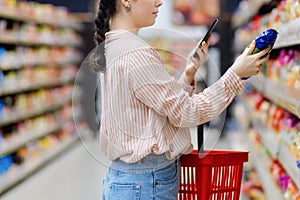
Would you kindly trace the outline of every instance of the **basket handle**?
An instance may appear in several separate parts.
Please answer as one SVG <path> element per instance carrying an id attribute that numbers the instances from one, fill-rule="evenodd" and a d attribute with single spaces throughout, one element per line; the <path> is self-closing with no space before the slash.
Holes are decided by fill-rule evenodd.
<path id="1" fill-rule="evenodd" d="M 199 155 L 204 153 L 204 128 L 205 124 L 204 123 L 197 125 L 197 139 L 198 149 L 198 153 Z M 203 89 L 207 87 L 206 83 L 207 82 L 203 81 L 199 84 L 195 84 L 196 87 L 198 91 L 197 92 L 197 93 L 203 90 Z M 196 79 L 195 82 L 196 83 L 197 83 Z"/>
<path id="2" fill-rule="evenodd" d="M 198 147 L 198 154 L 203 154 L 204 152 L 204 124 L 199 124 L 201 125 L 198 125 L 197 129 L 197 133 Z"/>

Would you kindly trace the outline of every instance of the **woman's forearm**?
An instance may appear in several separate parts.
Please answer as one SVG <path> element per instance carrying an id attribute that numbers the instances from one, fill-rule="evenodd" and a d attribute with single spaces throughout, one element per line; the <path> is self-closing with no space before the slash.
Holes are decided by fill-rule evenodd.
<path id="1" fill-rule="evenodd" d="M 193 81 L 194 83 L 194 78 L 197 71 L 197 69 L 195 68 L 186 68 L 184 72 L 183 73 L 183 77 L 189 85 L 192 85 Z"/>

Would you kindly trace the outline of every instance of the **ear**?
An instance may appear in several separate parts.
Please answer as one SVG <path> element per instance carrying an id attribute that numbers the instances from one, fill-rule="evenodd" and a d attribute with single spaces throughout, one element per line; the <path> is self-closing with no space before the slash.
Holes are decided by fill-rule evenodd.
<path id="1" fill-rule="evenodd" d="M 120 0 L 121 4 L 125 7 L 126 7 L 130 4 L 129 0 Z"/>

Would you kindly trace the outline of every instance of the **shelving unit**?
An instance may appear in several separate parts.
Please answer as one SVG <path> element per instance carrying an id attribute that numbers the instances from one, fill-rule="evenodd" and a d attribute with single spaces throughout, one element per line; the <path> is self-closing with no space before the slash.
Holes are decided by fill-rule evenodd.
<path id="1" fill-rule="evenodd" d="M 75 77 L 73 77 L 68 80 L 59 81 L 54 83 L 46 83 L 34 85 L 29 85 L 23 86 L 25 85 L 16 85 L 8 89 L 6 88 L 1 88 L 0 86 L 0 96 L 6 96 L 21 93 L 29 92 L 38 90 L 42 88 L 44 89 L 48 89 L 58 87 L 62 85 L 67 85 L 72 83 L 75 81 Z"/>
<path id="2" fill-rule="evenodd" d="M 0 39 L 0 43 L 3 44 L 17 45 L 26 46 L 37 46 L 35 47 L 42 46 L 60 47 L 68 46 L 75 47 L 79 47 L 80 45 L 80 43 L 76 41 L 69 41 L 63 40 L 59 42 L 43 41 L 35 41 L 29 42 L 25 40 L 27 39 L 22 39 L 14 37 L 8 36 L 9 37 L 3 36 Z"/>
<path id="3" fill-rule="evenodd" d="M 300 91 L 295 88 L 292 88 L 287 86 L 282 83 L 278 83 L 267 79 L 265 78 L 261 75 L 250 78 L 248 81 L 254 88 L 264 94 L 264 96 L 281 107 L 285 108 L 287 110 L 300 118 Z"/>
<path id="4" fill-rule="evenodd" d="M 77 138 L 69 138 L 58 145 L 53 149 L 51 149 L 51 151 L 45 153 L 35 160 L 30 161 L 29 164 L 25 164 L 21 166 L 16 169 L 17 173 L 9 173 L 4 175 L 0 177 L 1 188 L 0 192 L 3 192 L 7 190 L 12 187 L 20 181 L 31 175 L 36 170 L 41 167 L 62 152 L 67 149 L 71 145 L 76 142 Z"/>
<path id="5" fill-rule="evenodd" d="M 13 187 L 20 181 L 25 179 L 26 178 L 31 175 L 39 169 L 46 165 L 58 156 L 64 152 L 77 142 L 78 142 L 78 139 L 75 132 L 73 136 L 74 137 L 67 138 L 63 140 L 53 148 L 51 150 L 47 151 L 30 161 L 23 165 L 18 167 L 13 171 L 1 176 L 0 177 L 0 194 Z M 82 136 L 90 135 L 91 134 L 88 129 L 86 130 L 80 130 L 81 133 L 83 133 Z"/>
<path id="6" fill-rule="evenodd" d="M 35 132 L 31 132 L 28 134 L 26 134 L 26 137 L 22 136 L 22 135 L 14 137 L 7 141 L 6 142 L 0 149 L 0 156 L 3 156 L 14 152 L 24 146 L 28 143 L 36 140 L 43 137 L 59 131 L 62 128 L 63 124 L 49 128 L 49 129 L 42 130 Z"/>
<path id="7" fill-rule="evenodd" d="M 15 113 L 11 115 L 5 119 L 2 119 L 0 122 L 0 127 L 2 127 L 11 124 L 28 119 L 38 116 L 44 115 L 45 114 L 51 111 L 55 111 L 59 109 L 66 104 L 72 100 L 71 96 L 68 97 L 60 102 L 58 102 L 52 105 L 44 106 L 43 108 L 39 108 L 39 107 L 33 110 L 32 110 L 28 113 Z"/>
<path id="8" fill-rule="evenodd" d="M 273 48 L 274 50 L 279 49 L 285 48 L 293 46 L 300 45 L 300 35 L 296 33 L 294 34 L 288 34 L 283 32 L 287 29 L 290 29 L 291 24 L 299 24 L 300 20 L 300 17 L 296 19 L 291 21 L 287 24 L 282 25 L 280 29 L 276 31 L 280 32 L 279 33 L 278 38 Z M 236 43 L 234 51 L 238 53 L 242 52 L 247 45 L 250 44 L 251 40 L 255 38 L 260 32 L 258 31 L 256 31 L 252 33 L 249 33 L 249 38 L 246 40 L 242 42 L 241 41 L 237 42 Z"/>
<path id="9" fill-rule="evenodd" d="M 279 37 L 278 40 L 274 46 L 274 49 L 278 49 L 287 47 L 291 46 L 300 45 L 300 35 L 291 35 L 289 36 L 284 36 L 284 38 L 283 39 Z"/>
<path id="10" fill-rule="evenodd" d="M 298 188 L 300 188 L 300 182 L 298 179 L 298 175 L 297 162 L 295 157 L 291 155 L 291 153 L 287 146 L 280 140 L 276 134 L 267 128 L 265 126 L 262 122 L 253 116 L 254 111 L 245 103 L 243 103 L 246 111 L 247 113 L 251 113 L 248 117 L 259 135 L 261 139 L 261 142 L 266 149 L 271 155 L 274 159 L 275 158 L 282 164 L 286 171 L 293 179 Z M 245 102 L 245 99 L 240 101 Z M 254 153 L 257 150 L 253 149 Z M 264 162 L 262 158 L 262 160 L 258 160 Z"/>
<path id="11" fill-rule="evenodd" d="M 244 106 L 247 114 L 243 116 L 238 116 L 235 118 L 247 118 L 252 125 L 256 132 L 262 147 L 255 146 L 253 142 L 245 147 L 251 150 L 252 159 L 254 160 L 253 164 L 258 172 L 265 190 L 268 199 L 288 199 L 284 194 L 277 186 L 274 179 L 270 173 L 270 163 L 265 163 L 268 159 L 267 153 L 272 159 L 276 159 L 284 169 L 288 176 L 292 179 L 299 191 L 300 189 L 300 183 L 299 170 L 297 167 L 297 159 L 292 153 L 288 146 L 282 139 L 284 133 L 279 133 L 266 127 L 265 123 L 255 116 L 255 111 L 247 105 L 246 99 L 240 96 L 239 100 Z M 235 15 L 233 23 L 236 29 L 237 33 L 245 35 L 249 33 L 244 41 L 242 36 L 236 34 L 238 40 L 234 41 L 236 45 L 235 52 L 240 53 L 249 43 L 253 39 L 261 32 L 265 29 L 270 28 L 276 28 L 279 32 L 279 37 L 275 44 L 273 49 L 274 53 L 278 53 L 281 49 L 290 49 L 300 45 L 300 40 L 298 32 L 293 31 L 296 27 L 300 27 L 300 15 L 294 19 L 286 18 L 287 22 L 279 22 L 276 17 L 277 22 L 267 23 L 267 20 L 274 20 L 273 16 L 283 16 L 279 13 L 284 11 L 283 4 L 281 4 L 282 10 L 270 11 L 271 15 L 265 16 L 260 13 L 258 18 L 263 19 L 261 22 L 256 21 L 252 21 L 258 13 L 262 6 L 273 3 L 274 2 L 280 4 L 280 1 L 256 1 L 255 6 L 251 6 L 255 1 L 241 1 L 240 9 Z M 300 118 L 300 92 L 297 88 L 289 86 L 283 81 L 275 81 L 268 78 L 264 75 L 258 75 L 247 80 L 247 84 L 263 95 L 264 98 L 288 112 L 299 118 Z M 250 12 L 243 17 L 241 16 L 245 14 L 243 11 L 248 5 Z M 246 133 L 249 127 L 246 127 Z M 272 5 L 275 9 L 276 5 Z M 266 152 L 262 152 L 264 148 Z"/>
<path id="12" fill-rule="evenodd" d="M 4 18 L 16 21 L 20 21 L 45 25 L 48 25 L 54 27 L 68 28 L 76 30 L 80 30 L 82 28 L 81 24 L 76 22 L 76 21 L 72 15 L 65 7 L 56 7 L 51 4 L 42 4 L 34 2 L 24 2 L 17 5 L 11 6 L 13 5 L 8 5 L 4 6 L 3 4 L 0 5 L 0 9 L 3 11 L 0 14 L 0 18 Z M 14 2 L 11 4 L 15 4 L 18 2 Z M 52 12 L 56 12 L 55 16 Z M 48 16 L 45 18 L 41 17 L 43 16 Z M 39 8 L 32 8 L 37 7 Z M 51 15 L 46 15 L 49 14 Z"/>
<path id="13" fill-rule="evenodd" d="M 271 137 L 275 134 L 274 133 L 268 132 L 262 132 L 264 129 L 260 122 L 253 117 L 249 117 L 249 113 L 252 113 L 250 109 L 245 102 L 245 100 L 241 94 L 238 98 L 239 102 L 237 106 L 235 106 L 233 114 L 238 121 L 239 128 L 243 134 L 239 135 L 240 139 L 238 143 L 239 147 L 237 148 L 244 148 L 250 151 L 250 155 L 249 164 L 255 167 L 257 172 L 263 188 L 267 199 L 278 200 L 282 200 L 283 197 L 279 189 L 275 183 L 273 178 L 269 171 L 270 163 L 265 149 L 273 155 L 276 155 L 276 152 L 279 147 L 279 144 L 275 137 Z M 248 127 L 250 123 L 255 124 L 255 129 L 257 129 L 257 134 L 262 137 L 261 140 L 262 145 L 258 145 L 254 143 L 253 135 L 249 135 L 249 127 Z M 243 119 L 249 120 L 246 126 L 244 121 L 239 121 Z M 272 139 L 269 141 L 266 139 Z"/>
<path id="14" fill-rule="evenodd" d="M 278 159 L 285 169 L 289 175 L 289 176 L 293 178 L 294 182 L 297 185 L 298 191 L 300 187 L 299 173 L 299 169 L 297 169 L 296 159 L 292 156 L 287 146 L 283 145 L 281 145 L 278 155 Z"/>
<path id="15" fill-rule="evenodd" d="M 277 200 L 281 200 L 284 198 L 283 197 L 279 189 L 275 184 L 271 174 L 270 173 L 267 169 L 270 165 L 267 161 L 268 161 L 268 157 L 262 152 L 260 152 L 256 149 L 252 148 L 254 149 L 251 149 L 251 160 L 258 161 L 258 160 L 261 162 L 257 162 L 253 163 L 258 173 L 259 177 L 260 178 L 265 192 L 267 197 L 267 199 Z"/>
<path id="16" fill-rule="evenodd" d="M 248 22 L 253 16 L 257 14 L 258 10 L 265 4 L 267 4 L 271 2 L 271 0 L 263 0 L 259 1 L 253 0 L 249 0 L 247 1 L 241 1 L 241 3 L 240 3 L 236 13 L 233 15 L 233 19 L 232 21 L 233 27 L 239 27 Z"/>
<path id="17" fill-rule="evenodd" d="M 31 2 L 21 2 L 13 1 L 14 3 L 7 5 L 0 2 L 0 67 L 2 78 L 0 82 L 0 99 L 1 103 L 0 116 L 0 164 L 2 158 L 15 154 L 20 151 L 26 152 L 21 163 L 11 165 L 5 172 L 0 167 L 0 195 L 31 175 L 68 149 L 78 141 L 78 130 L 81 138 L 92 133 L 84 122 L 80 122 L 80 113 L 73 115 L 72 108 L 77 106 L 79 96 L 72 93 L 79 90 L 74 83 L 79 64 L 83 59 L 79 49 L 83 41 L 79 33 L 82 26 L 65 7 L 55 7 L 49 4 L 42 4 Z M 14 127 L 12 132 L 6 132 L 8 127 Z M 74 116 L 79 124 L 74 125 Z"/>

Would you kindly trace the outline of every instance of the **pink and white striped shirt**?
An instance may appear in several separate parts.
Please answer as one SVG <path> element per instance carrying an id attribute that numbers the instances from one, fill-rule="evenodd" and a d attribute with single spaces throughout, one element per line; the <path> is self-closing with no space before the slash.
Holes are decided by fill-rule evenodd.
<path id="1" fill-rule="evenodd" d="M 193 148 L 191 141 L 189 128 L 208 121 L 223 111 L 230 103 L 237 94 L 243 88 L 243 84 L 239 76 L 230 68 L 214 85 L 207 88 L 201 93 L 197 94 L 193 94 L 193 87 L 186 84 L 182 77 L 178 82 L 172 77 L 167 72 L 162 59 L 158 52 L 142 39 L 138 36 L 128 31 L 122 30 L 115 30 L 107 33 L 106 38 L 105 50 L 107 67 L 106 72 L 101 74 L 102 109 L 100 136 L 101 151 L 112 160 L 119 158 L 124 161 L 130 163 L 136 162 L 152 152 L 159 154 L 165 153 L 168 159 L 171 159 L 178 155 L 191 152 Z"/>

